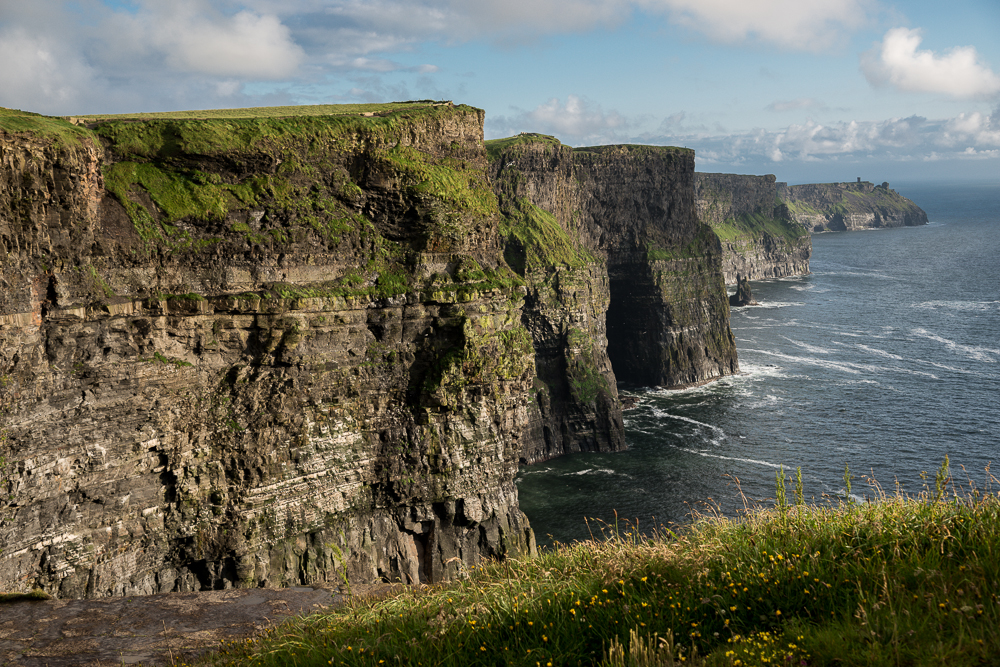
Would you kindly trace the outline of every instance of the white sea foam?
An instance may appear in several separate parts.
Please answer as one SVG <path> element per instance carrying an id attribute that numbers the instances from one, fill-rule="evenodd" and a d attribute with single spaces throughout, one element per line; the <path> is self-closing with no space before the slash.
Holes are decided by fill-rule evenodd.
<path id="1" fill-rule="evenodd" d="M 834 270 L 824 271 L 813 271 L 814 275 L 821 276 L 840 276 L 873 278 L 887 280 L 893 280 L 892 276 L 883 273 L 873 272 L 859 271 L 846 268 L 843 270 L 836 270 L 836 267 L 830 267 Z"/>
<path id="2" fill-rule="evenodd" d="M 746 458 L 726 456 L 702 451 L 693 450 L 675 445 L 671 445 L 673 448 L 686 453 L 698 455 L 703 457 L 748 463 L 769 467 L 775 469 L 779 469 L 783 467 L 781 464 L 776 464 L 765 461 Z"/>
<path id="3" fill-rule="evenodd" d="M 772 302 L 768 301 L 761 301 L 758 306 L 747 306 L 746 308 L 754 307 L 752 308 L 774 309 L 792 307 L 799 307 L 807 305 L 803 302 L 788 302 L 776 301 Z M 786 322 L 784 326 L 788 326 Z"/>
<path id="4" fill-rule="evenodd" d="M 995 310 L 1000 310 L 1000 301 L 956 301 L 933 300 L 914 304 L 911 306 L 916 309 L 929 310 L 939 309 L 952 310 L 963 312 L 987 312 Z"/>
<path id="5" fill-rule="evenodd" d="M 991 376 L 972 370 L 957 367 L 932 361 L 928 360 L 916 359 L 916 363 L 926 364 L 927 365 L 944 370 L 961 374 L 971 375 L 977 377 L 991 377 Z"/>
<path id="6" fill-rule="evenodd" d="M 831 354 L 833 350 L 812 345 L 801 341 L 795 340 L 786 336 L 780 336 L 784 339 L 806 351 L 815 354 Z"/>
<path id="7" fill-rule="evenodd" d="M 876 348 L 873 348 L 863 344 L 856 344 L 855 347 L 869 353 L 874 355 L 899 361 L 907 361 L 904 357 Z"/>
<path id="8" fill-rule="evenodd" d="M 763 378 L 776 378 L 803 377 L 798 375 L 790 375 L 786 373 L 784 368 L 773 364 L 756 364 L 741 360 L 741 375 L 737 376 L 731 376 L 732 381 L 739 383 L 743 383 Z"/>
<path id="9" fill-rule="evenodd" d="M 564 474 L 571 475 L 580 476 L 590 474 L 604 474 L 632 478 L 624 473 L 620 473 L 614 470 L 601 468 L 591 469 L 589 468 L 574 472 L 566 473 Z"/>
<path id="10" fill-rule="evenodd" d="M 877 374 L 885 371 L 884 367 L 875 365 L 846 362 L 841 362 L 804 356 L 795 356 L 776 351 L 760 350 L 745 350 L 745 352 L 764 355 L 798 364 L 803 364 L 840 371 L 846 373 L 855 374 L 870 373 Z"/>
<path id="11" fill-rule="evenodd" d="M 1000 358 L 1000 349 L 964 345 L 932 333 L 923 328 L 913 330 L 914 334 L 942 344 L 949 350 L 965 356 L 976 361 L 987 363 L 996 363 Z"/>

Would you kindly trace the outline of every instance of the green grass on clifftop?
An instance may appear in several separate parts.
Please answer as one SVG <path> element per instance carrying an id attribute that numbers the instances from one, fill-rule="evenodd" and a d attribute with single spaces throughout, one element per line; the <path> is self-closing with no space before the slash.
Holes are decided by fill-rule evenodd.
<path id="1" fill-rule="evenodd" d="M 744 238 L 758 238 L 765 234 L 793 245 L 803 238 L 809 237 L 809 232 L 804 226 L 792 220 L 779 219 L 757 214 L 752 215 L 743 215 L 725 220 L 722 224 L 712 224 L 713 229 L 722 241 L 734 241 Z"/>
<path id="2" fill-rule="evenodd" d="M 259 152 L 280 157 L 285 150 L 307 146 L 317 153 L 333 145 L 342 150 L 354 148 L 363 135 L 368 139 L 387 139 L 396 136 L 418 118 L 428 119 L 452 113 L 454 109 L 472 108 L 425 104 L 401 104 L 397 105 L 369 105 L 384 111 L 322 114 L 292 112 L 301 107 L 287 107 L 288 115 L 253 114 L 226 116 L 230 111 L 236 113 L 255 110 L 221 110 L 217 112 L 183 112 L 205 114 L 196 118 L 171 114 L 91 118 L 95 131 L 109 141 L 120 154 L 147 158 L 168 158 L 180 155 L 220 155 L 228 153 Z"/>
<path id="3" fill-rule="evenodd" d="M 90 122 L 101 120 L 189 119 L 276 118 L 302 116 L 339 116 L 384 115 L 394 112 L 447 104 L 430 100 L 373 104 L 306 105 L 292 106 L 258 107 L 234 109 L 198 110 L 117 114 L 98 114 L 78 116 L 76 118 Z"/>
<path id="4" fill-rule="evenodd" d="M 84 128 L 75 126 L 63 119 L 45 116 L 34 113 L 0 107 L 0 130 L 9 133 L 20 133 L 25 132 L 34 134 L 44 138 L 53 140 L 58 144 L 79 144 L 81 140 L 93 138 L 93 133 Z"/>
<path id="5" fill-rule="evenodd" d="M 537 557 L 485 565 L 468 571 L 466 579 L 449 585 L 407 589 L 384 600 L 357 599 L 343 608 L 290 621 L 257 639 L 227 645 L 204 661 L 215 665 L 623 665 L 903 665 L 991 665 L 1000 653 L 1000 599 L 995 583 L 1000 580 L 1000 497 L 990 489 L 956 494 L 947 477 L 946 463 L 935 487 L 918 497 L 886 496 L 866 504 L 843 503 L 822 507 L 785 502 L 784 482 L 778 485 L 776 508 L 751 512 L 744 519 L 700 518 L 684 530 L 645 538 L 627 526 L 604 526 L 605 541 L 561 545 Z"/>
<path id="6" fill-rule="evenodd" d="M 522 133 L 516 136 L 485 141 L 488 158 L 492 161 L 496 160 L 504 151 L 514 146 L 525 144 L 547 144 L 555 147 L 559 147 L 563 145 L 559 140 L 552 136 L 533 133 Z"/>

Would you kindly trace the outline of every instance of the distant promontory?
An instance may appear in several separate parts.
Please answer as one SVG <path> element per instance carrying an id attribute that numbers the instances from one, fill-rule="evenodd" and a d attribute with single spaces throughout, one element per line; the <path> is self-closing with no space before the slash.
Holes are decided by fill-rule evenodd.
<path id="1" fill-rule="evenodd" d="M 786 205 L 793 219 L 811 232 L 840 231 L 923 225 L 928 223 L 927 214 L 913 202 L 890 188 L 887 182 L 877 185 L 859 179 L 855 182 L 798 185 L 789 186 L 785 183 L 777 183 L 777 195 Z"/>

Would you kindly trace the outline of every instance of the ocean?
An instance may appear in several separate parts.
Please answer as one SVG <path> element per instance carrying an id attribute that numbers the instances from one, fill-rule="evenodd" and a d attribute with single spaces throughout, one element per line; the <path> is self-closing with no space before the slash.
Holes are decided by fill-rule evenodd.
<path id="1" fill-rule="evenodd" d="M 1000 185 L 939 184 L 892 185 L 928 212 L 927 226 L 813 235 L 812 275 L 751 283 L 758 307 L 734 308 L 730 316 L 742 373 L 693 389 L 675 391 L 619 387 L 639 402 L 625 413 L 627 452 L 569 455 L 522 469 L 517 480 L 521 504 L 541 544 L 586 539 L 625 521 L 644 531 L 689 521 L 693 512 L 738 516 L 746 506 L 773 505 L 778 471 L 784 470 L 791 499 L 796 471 L 800 469 L 806 502 L 834 502 L 846 494 L 845 465 L 852 472 L 851 494 L 857 501 L 900 491 L 913 494 L 934 486 L 935 475 L 947 455 L 955 482 L 1000 490 L 1000 420 Z"/>

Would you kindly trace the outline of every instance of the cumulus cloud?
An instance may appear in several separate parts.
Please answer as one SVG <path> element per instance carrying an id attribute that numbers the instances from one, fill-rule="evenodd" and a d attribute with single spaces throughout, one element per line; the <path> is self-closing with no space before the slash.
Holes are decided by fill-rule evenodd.
<path id="1" fill-rule="evenodd" d="M 622 140 L 626 132 L 635 124 L 616 111 L 605 112 L 600 106 L 577 96 L 569 95 L 564 102 L 554 97 L 531 111 L 519 111 L 510 116 L 498 116 L 487 119 L 486 134 L 491 138 L 508 136 L 522 132 L 534 132 L 553 135 L 569 145 L 582 145 L 612 143 Z"/>
<path id="2" fill-rule="evenodd" d="M 115 12 L 108 16 L 103 27 L 108 33 L 106 47 L 116 60 L 131 53 L 133 57 L 156 58 L 170 69 L 177 72 L 260 80 L 275 80 L 293 75 L 305 56 L 302 49 L 293 41 L 290 30 L 275 15 L 265 15 L 246 10 L 227 16 L 205 0 L 146 0 L 137 12 Z"/>
<path id="3" fill-rule="evenodd" d="M 390 73 L 433 75 L 439 71 L 435 63 L 403 64 L 401 55 L 431 41 L 444 46 L 485 38 L 501 44 L 521 43 L 549 35 L 613 28 L 631 19 L 638 12 L 665 18 L 724 42 L 761 41 L 797 49 L 816 50 L 835 43 L 866 20 L 869 0 L 510 0 L 501 3 L 494 0 L 132 0 L 125 2 L 106 0 L 0 0 L 0 48 L 4 56 L 0 70 L 0 104 L 25 106 L 47 113 L 81 113 L 87 110 L 129 110 L 136 103 L 149 110 L 177 107 L 195 99 L 199 108 L 218 103 L 263 103 L 245 91 L 266 89 L 261 82 L 275 82 L 269 90 L 299 90 L 303 96 L 317 94 L 331 79 L 369 92 L 379 85 L 394 86 Z M 361 80 L 374 74 L 387 76 L 382 84 Z M 574 111 L 561 110 L 562 118 L 574 117 Z M 413 82 L 426 90 L 426 82 Z"/>
<path id="4" fill-rule="evenodd" d="M 917 50 L 922 40 L 922 30 L 895 28 L 887 32 L 882 41 L 861 57 L 861 69 L 868 81 L 875 86 L 889 86 L 902 91 L 937 93 L 963 99 L 986 98 L 1000 94 L 1000 77 L 983 62 L 975 49 L 969 46 L 955 48 L 942 56 L 928 50 Z"/>
<path id="5" fill-rule="evenodd" d="M 771 43 L 787 49 L 819 52 L 841 43 L 847 34 L 868 23 L 874 3 L 868 0 L 640 0 L 643 7 L 668 11 L 673 21 L 687 28 L 701 32 L 716 40 L 729 43 L 755 40 Z"/>
<path id="6" fill-rule="evenodd" d="M 281 81 L 297 76 L 307 57 L 290 30 L 277 15 L 213 0 L 141 0 L 124 8 L 96 2 L 79 3 L 66 0 L 37 0 L 31 3 L 10 0 L 0 1 L 0 104 L 56 114 L 138 109 L 201 108 L 247 97 L 242 92 L 248 82 Z"/>
<path id="7" fill-rule="evenodd" d="M 687 145 L 695 148 L 699 164 L 715 165 L 766 164 L 801 162 L 878 160 L 892 162 L 950 159 L 1000 159 L 1000 107 L 990 115 L 978 112 L 966 113 L 948 119 L 930 119 L 920 116 L 866 122 L 850 121 L 827 124 L 811 122 L 790 125 L 781 130 L 769 131 L 761 129 L 732 135 L 644 136 L 639 139 L 653 143 Z"/>
<path id="8" fill-rule="evenodd" d="M 28 110 L 34 110 L 32 105 L 41 100 L 50 100 L 55 104 L 64 104 L 75 101 L 76 92 L 81 85 L 94 85 L 95 72 L 78 58 L 62 41 L 41 35 L 32 34 L 21 28 L 0 30 L 0 62 L 4 63 L 0 70 L 0 90 L 7 106 L 20 106 Z"/>

